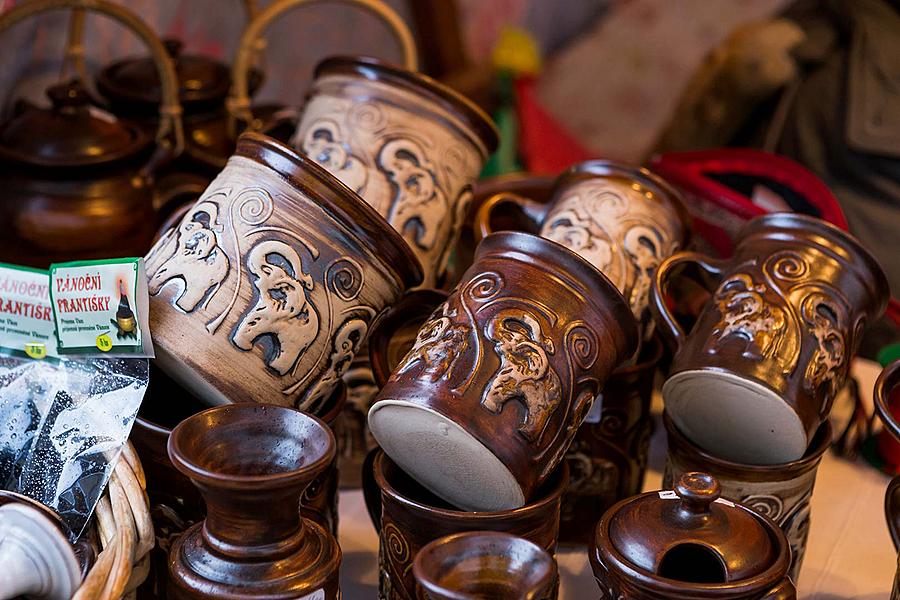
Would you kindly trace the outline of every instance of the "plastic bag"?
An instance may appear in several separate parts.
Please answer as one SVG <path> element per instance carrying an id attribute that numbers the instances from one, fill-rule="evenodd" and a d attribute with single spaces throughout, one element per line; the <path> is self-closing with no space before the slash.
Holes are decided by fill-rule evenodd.
<path id="1" fill-rule="evenodd" d="M 73 542 L 81 535 L 107 483 L 122 447 L 127 440 L 148 383 L 149 367 L 147 359 L 99 358 L 74 359 L 64 358 L 57 361 L 41 361 L 0 357 L 0 424 L 0 480 L 4 488 L 24 494 L 54 509 L 69 529 Z"/>

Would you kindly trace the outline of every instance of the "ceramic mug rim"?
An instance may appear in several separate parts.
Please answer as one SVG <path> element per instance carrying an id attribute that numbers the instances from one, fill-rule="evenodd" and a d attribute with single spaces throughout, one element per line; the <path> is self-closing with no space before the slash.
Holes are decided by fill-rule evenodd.
<path id="1" fill-rule="evenodd" d="M 399 86 L 431 100 L 451 112 L 458 115 L 476 134 L 484 146 L 487 157 L 497 149 L 499 142 L 499 131 L 490 116 L 480 107 L 468 98 L 442 83 L 426 75 L 406 69 L 384 60 L 368 56 L 359 56 L 337 55 L 322 60 L 314 69 L 314 78 L 335 74 L 348 74 L 372 81 L 379 81 Z"/>
<path id="2" fill-rule="evenodd" d="M 555 485 L 549 487 L 546 493 L 539 498 L 514 509 L 494 511 L 468 511 L 456 509 L 436 507 L 414 500 L 400 493 L 391 483 L 385 473 L 384 461 L 390 459 L 384 451 L 379 449 L 375 458 L 372 462 L 375 480 L 381 493 L 385 493 L 398 503 L 409 508 L 426 513 L 456 520 L 477 521 L 487 521 L 503 518 L 517 517 L 539 512 L 554 502 L 560 502 L 568 484 L 569 475 L 567 462 L 563 461 L 551 473 L 547 480 L 555 479 Z M 391 460 L 391 464 L 394 468 L 400 470 L 399 466 Z M 410 477 L 418 487 L 425 487 Z"/>
<path id="3" fill-rule="evenodd" d="M 170 460 L 177 470 L 198 484 L 241 490 L 246 489 L 272 489 L 309 480 L 332 463 L 336 455 L 336 441 L 330 428 L 317 417 L 295 409 L 278 405 L 243 402 L 211 407 L 183 420 L 174 428 L 169 436 L 167 447 Z M 236 421 L 252 419 L 254 415 L 259 415 L 260 411 L 270 411 L 279 413 L 292 419 L 309 420 L 329 441 L 324 452 L 313 461 L 305 462 L 299 466 L 285 471 L 256 475 L 225 473 L 204 468 L 195 461 L 187 458 L 181 439 L 188 427 L 199 421 L 223 413 L 238 413 L 230 417 Z M 270 422 L 275 419 L 271 416 L 266 420 Z"/>
<path id="4" fill-rule="evenodd" d="M 256 132 L 245 132 L 240 135 L 233 157 L 240 157 L 264 166 L 289 182 L 291 186 L 299 189 L 335 220 L 364 247 L 407 288 L 415 287 L 423 281 L 424 273 L 420 262 L 402 236 L 373 208 L 342 182 L 313 160 L 272 138 Z M 322 186 L 328 191 L 322 194 Z"/>
<path id="5" fill-rule="evenodd" d="M 686 454 L 693 454 L 703 461 L 715 466 L 716 473 L 724 472 L 742 474 L 750 474 L 755 477 L 774 476 L 778 479 L 789 479 L 814 469 L 819 463 L 832 442 L 833 428 L 829 419 L 822 422 L 813 435 L 812 441 L 807 450 L 801 458 L 783 463 L 767 464 L 758 464 L 742 463 L 714 456 L 690 441 L 679 429 L 665 409 L 662 416 L 667 435 L 667 444 L 669 453 Z"/>

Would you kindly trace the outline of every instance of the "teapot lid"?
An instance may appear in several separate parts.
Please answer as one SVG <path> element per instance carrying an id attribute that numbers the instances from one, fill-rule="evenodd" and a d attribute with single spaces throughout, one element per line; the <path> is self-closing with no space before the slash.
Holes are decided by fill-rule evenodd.
<path id="1" fill-rule="evenodd" d="M 720 498 L 720 483 L 711 475 L 691 471 L 683 475 L 673 490 L 647 493 L 622 501 L 610 509 L 598 523 L 595 542 L 595 558 L 611 569 L 621 568 L 647 584 L 658 583 L 680 589 L 693 587 L 726 587 L 730 589 L 742 582 L 755 586 L 770 587 L 783 579 L 789 566 L 790 554 L 786 538 L 774 523 L 746 507 Z"/>
<path id="2" fill-rule="evenodd" d="M 179 102 L 187 111 L 199 104 L 224 102 L 231 85 L 230 71 L 227 66 L 207 56 L 182 53 L 183 42 L 169 38 L 162 41 L 174 64 L 179 84 Z M 97 88 L 106 97 L 114 102 L 130 103 L 143 110 L 152 111 L 161 103 L 161 86 L 157 67 L 150 56 L 139 58 L 130 58 L 115 62 L 102 69 L 97 78 Z M 259 85 L 261 78 L 257 71 L 255 84 L 251 74 L 251 88 Z"/>
<path id="3" fill-rule="evenodd" d="M 0 153 L 4 158 L 31 165 L 58 167 L 84 166 L 104 163 L 132 156 L 147 146 L 152 140 L 135 126 L 91 105 L 89 95 L 79 78 L 52 86 L 46 92 L 53 106 L 49 109 L 30 106 L 0 126 Z"/>

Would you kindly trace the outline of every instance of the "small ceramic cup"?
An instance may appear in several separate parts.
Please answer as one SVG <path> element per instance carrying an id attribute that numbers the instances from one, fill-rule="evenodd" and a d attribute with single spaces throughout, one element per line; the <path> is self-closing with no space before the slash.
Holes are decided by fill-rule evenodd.
<path id="1" fill-rule="evenodd" d="M 190 528 L 173 543 L 169 558 L 169 599 L 174 600 L 208 600 L 237 596 L 248 599 L 295 598 L 340 599 L 338 576 L 342 553 L 333 535 L 316 523 L 302 516 L 297 507 L 304 491 L 335 459 L 335 440 L 329 428 L 317 418 L 286 407 L 252 403 L 243 403 L 210 408 L 183 421 L 169 435 L 168 449 L 173 465 L 197 486 L 207 505 L 206 519 Z"/>
<path id="2" fill-rule="evenodd" d="M 648 302 L 650 285 L 654 271 L 663 260 L 684 246 L 688 235 L 689 217 L 679 193 L 658 177 L 646 170 L 609 161 L 595 160 L 576 164 L 557 178 L 547 201 L 541 202 L 513 193 L 500 193 L 480 206 L 474 224 L 476 235 L 486 236 L 500 228 L 530 221 L 532 229 L 577 253 L 606 275 L 626 298 L 636 318 L 643 323 L 649 323 Z"/>
<path id="3" fill-rule="evenodd" d="M 612 284 L 586 261 L 557 243 L 529 234 L 506 232 L 484 238 L 463 281 L 420 330 L 415 344 L 382 389 L 367 417 L 371 432 L 385 452 L 420 483 L 450 503 L 467 510 L 504 510 L 522 506 L 562 459 L 593 400 L 616 365 L 633 354 L 637 343 L 637 325 L 624 299 Z"/>
<path id="4" fill-rule="evenodd" d="M 886 366 L 877 380 L 874 391 L 875 408 L 888 432 L 900 442 L 900 424 L 894 414 L 896 407 L 891 406 L 890 401 L 892 396 L 896 398 L 896 394 L 900 389 L 900 359 Z M 884 507 L 886 520 L 895 549 L 900 551 L 900 476 L 895 476 L 889 484 L 886 492 Z M 900 600 L 900 563 L 898 563 L 891 596 L 891 600 Z"/>
<path id="5" fill-rule="evenodd" d="M 371 322 L 385 307 L 397 301 L 405 290 L 421 283 L 421 267 L 406 242 L 369 205 L 312 160 L 260 134 L 243 134 L 229 163 L 178 223 L 158 240 L 146 258 L 153 336 L 159 368 L 208 404 L 248 401 L 275 403 L 318 414 L 365 340 Z"/>
<path id="6" fill-rule="evenodd" d="M 536 544 L 511 534 L 486 531 L 474 531 L 447 536 L 430 542 L 419 551 L 414 560 L 413 573 L 427 600 L 475 600 L 487 598 L 494 600 L 546 600 L 553 593 L 558 576 L 556 563 L 552 556 Z"/>
<path id="7" fill-rule="evenodd" d="M 490 118 L 474 103 L 442 84 L 426 76 L 370 58 L 335 57 L 318 64 L 300 123 L 292 142 L 295 147 L 325 167 L 384 216 L 409 243 L 424 268 L 423 286 L 432 287 L 443 277 L 449 254 L 458 239 L 472 199 L 472 186 L 498 142 L 498 133 Z"/>
<path id="8" fill-rule="evenodd" d="M 789 573 L 793 582 L 797 584 L 806 547 L 811 515 L 810 505 L 819 465 L 832 440 L 832 430 L 829 420 L 821 425 L 807 453 L 799 460 L 784 464 L 772 465 L 747 465 L 720 459 L 696 446 L 679 431 L 667 414 L 663 418 L 668 436 L 668 455 L 662 486 L 669 490 L 685 472 L 700 471 L 713 475 L 720 483 L 722 497 L 738 502 L 771 519 L 783 530 L 791 548 L 791 567 Z"/>
<path id="9" fill-rule="evenodd" d="M 367 508 L 379 535 L 380 600 L 415 600 L 419 598 L 413 573 L 413 561 L 419 551 L 430 542 L 441 537 L 468 531 L 499 531 L 523 537 L 555 556 L 559 527 L 559 516 L 561 497 L 567 483 L 568 475 L 565 465 L 559 466 L 525 506 L 511 510 L 472 512 L 458 510 L 432 494 L 416 482 L 380 450 L 376 449 L 366 459 L 363 469 L 363 487 Z M 554 582 L 550 598 L 557 598 L 558 582 Z"/>
<path id="10" fill-rule="evenodd" d="M 773 213 L 751 220 L 738 238 L 734 255 L 728 260 L 716 260 L 693 253 L 681 253 L 670 258 L 657 269 L 652 291 L 651 307 L 661 331 L 676 349 L 672 366 L 662 390 L 668 413 L 681 432 L 701 448 L 724 459 L 749 464 L 780 464 L 802 459 L 820 425 L 828 417 L 835 396 L 844 384 L 850 364 L 867 325 L 883 314 L 889 298 L 888 282 L 876 259 L 851 235 L 819 219 L 795 213 Z M 666 291 L 670 281 L 685 264 L 701 268 L 715 283 L 712 296 L 698 317 L 689 335 L 685 333 L 668 308 Z"/>

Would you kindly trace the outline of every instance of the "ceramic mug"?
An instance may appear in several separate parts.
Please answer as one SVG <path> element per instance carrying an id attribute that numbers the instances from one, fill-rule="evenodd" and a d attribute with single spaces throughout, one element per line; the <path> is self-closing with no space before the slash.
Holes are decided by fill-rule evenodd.
<path id="1" fill-rule="evenodd" d="M 643 168 L 637 168 L 609 161 L 595 160 L 576 164 L 555 180 L 548 202 L 541 202 L 513 193 L 501 193 L 481 205 L 475 218 L 476 235 L 486 236 L 504 226 L 525 220 L 544 237 L 558 242 L 581 256 L 606 275 L 626 298 L 636 318 L 643 322 L 649 322 L 648 305 L 649 291 L 654 271 L 661 262 L 685 245 L 688 234 L 688 215 L 678 192 L 661 179 Z"/>
<path id="2" fill-rule="evenodd" d="M 668 490 L 685 472 L 700 471 L 713 475 L 720 483 L 722 497 L 738 502 L 773 520 L 785 533 L 791 548 L 791 567 L 789 573 L 793 582 L 797 584 L 806 547 L 810 524 L 810 505 L 819 464 L 832 441 L 832 428 L 829 421 L 825 421 L 818 430 L 809 449 L 801 459 L 786 464 L 768 465 L 747 465 L 721 459 L 697 447 L 680 432 L 665 413 L 663 419 L 668 436 L 668 454 L 662 486 Z"/>
<path id="3" fill-rule="evenodd" d="M 315 162 L 260 134 L 243 134 L 226 167 L 176 226 L 163 235 L 146 257 L 153 335 L 159 367 L 205 402 L 215 404 L 252 400 L 292 406 L 315 414 L 328 399 L 366 337 L 373 318 L 399 298 L 405 290 L 421 282 L 421 267 L 404 240 L 368 205 Z"/>
<path id="4" fill-rule="evenodd" d="M 319 63 L 298 128 L 292 142 L 295 147 L 325 167 L 385 217 L 410 245 L 424 268 L 424 287 L 433 287 L 443 276 L 450 252 L 458 239 L 472 199 L 472 186 L 498 142 L 498 133 L 490 118 L 476 105 L 461 95 L 429 77 L 370 58 L 334 57 Z"/>
<path id="5" fill-rule="evenodd" d="M 563 246 L 534 235 L 506 231 L 484 238 L 463 281 L 420 330 L 415 344 L 382 389 L 367 417 L 371 432 L 386 453 L 424 486 L 449 502 L 467 510 L 500 510 L 521 507 L 561 460 L 593 400 L 616 365 L 633 354 L 637 341 L 637 325 L 623 297 L 599 271 Z"/>
<path id="6" fill-rule="evenodd" d="M 469 512 L 460 510 L 446 503 L 421 486 L 380 450 L 371 451 L 363 466 L 363 487 L 367 508 L 379 535 L 379 600 L 418 600 L 416 582 L 412 571 L 414 559 L 419 551 L 430 542 L 444 536 L 469 531 L 496 531 L 510 533 L 527 539 L 545 550 L 551 555 L 555 555 L 559 528 L 559 516 L 561 497 L 569 477 L 565 464 L 558 467 L 525 506 L 510 510 Z M 555 581 L 551 598 L 556 598 L 559 584 Z"/>
<path id="7" fill-rule="evenodd" d="M 894 415 L 893 408 L 890 404 L 890 400 L 900 388 L 900 359 L 885 367 L 876 382 L 874 393 L 875 407 L 886 429 L 900 442 L 900 425 Z M 895 550 L 900 550 L 900 475 L 892 479 L 886 491 L 884 509 L 887 522 Z M 900 564 L 898 564 L 890 600 L 900 600 Z"/>
<path id="8" fill-rule="evenodd" d="M 778 464 L 799 460 L 806 452 L 817 429 L 829 415 L 835 395 L 844 384 L 851 362 L 867 325 L 882 315 L 889 297 L 887 278 L 875 259 L 855 238 L 820 219 L 794 213 L 773 213 L 751 220 L 738 238 L 733 257 L 720 261 L 693 253 L 680 253 L 660 265 L 653 282 L 651 307 L 660 329 L 676 349 L 669 377 L 662 390 L 668 413 L 680 431 L 697 445 L 721 458 L 749 464 Z M 711 297 L 690 332 L 686 334 L 667 307 L 666 289 L 680 267 L 685 265 L 699 266 L 716 283 Z"/>
<path id="9" fill-rule="evenodd" d="M 486 598 L 497 600 L 546 600 L 551 597 L 558 579 L 556 563 L 551 555 L 535 544 L 518 536 L 499 532 L 475 531 L 446 536 L 430 542 L 418 552 L 414 561 L 413 573 L 427 600 L 476 600 Z"/>

